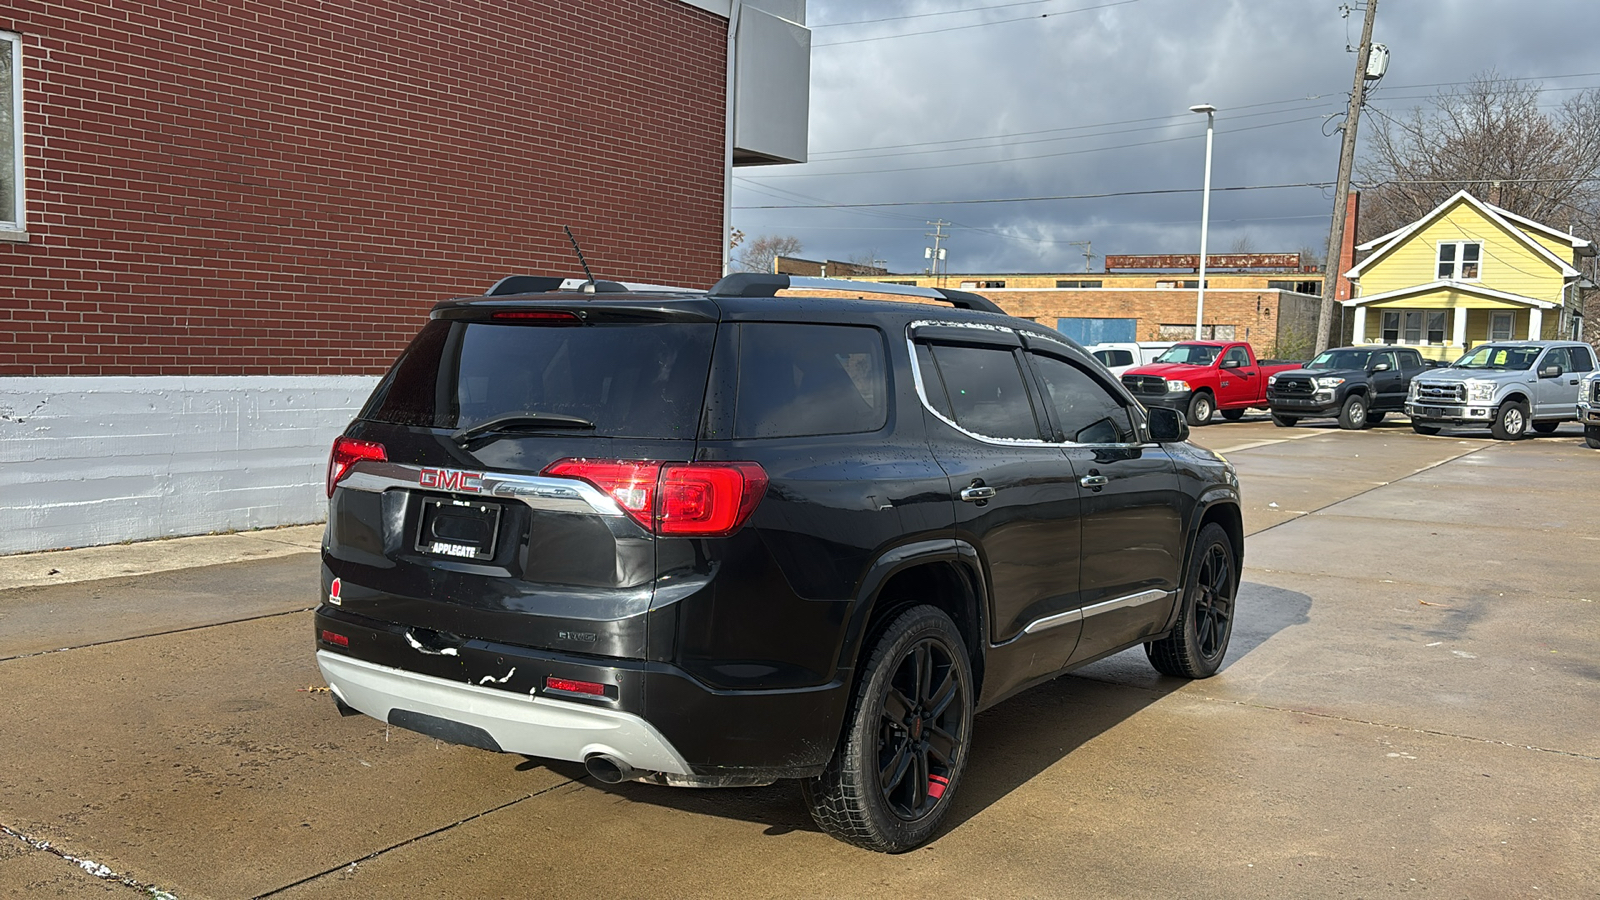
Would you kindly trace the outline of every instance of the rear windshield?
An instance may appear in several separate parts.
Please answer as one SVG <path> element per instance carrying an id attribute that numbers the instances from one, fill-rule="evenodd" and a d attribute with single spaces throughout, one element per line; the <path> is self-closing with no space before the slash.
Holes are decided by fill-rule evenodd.
<path id="1" fill-rule="evenodd" d="M 465 429 L 502 416 L 521 414 L 559 414 L 593 421 L 592 435 L 641 438 L 693 438 L 697 431 L 716 325 L 708 323 L 621 324 L 568 327 L 431 320 L 381 382 L 361 415 L 364 419 L 406 426 Z"/>

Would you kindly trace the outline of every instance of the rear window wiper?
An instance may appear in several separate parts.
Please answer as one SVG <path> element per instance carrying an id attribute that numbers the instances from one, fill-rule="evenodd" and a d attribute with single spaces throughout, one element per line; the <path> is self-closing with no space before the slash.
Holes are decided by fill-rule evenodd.
<path id="1" fill-rule="evenodd" d="M 548 430 L 588 430 L 596 428 L 595 423 L 580 417 L 549 413 L 516 413 L 496 417 L 468 428 L 459 430 L 452 435 L 453 440 L 463 446 L 478 438 L 490 435 L 515 432 L 534 432 Z"/>

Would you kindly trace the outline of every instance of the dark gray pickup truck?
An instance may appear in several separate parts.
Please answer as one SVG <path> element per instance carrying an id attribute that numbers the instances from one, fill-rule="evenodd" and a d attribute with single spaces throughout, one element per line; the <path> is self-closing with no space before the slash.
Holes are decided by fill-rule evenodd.
<path id="1" fill-rule="evenodd" d="M 1369 346 L 1330 349 L 1320 354 L 1302 369 L 1278 373 L 1268 378 L 1267 397 L 1273 421 L 1281 427 L 1293 426 L 1302 418 L 1336 417 L 1341 428 L 1357 430 L 1381 421 L 1388 412 L 1403 412 L 1412 379 L 1433 366 L 1417 350 L 1403 347 Z"/>

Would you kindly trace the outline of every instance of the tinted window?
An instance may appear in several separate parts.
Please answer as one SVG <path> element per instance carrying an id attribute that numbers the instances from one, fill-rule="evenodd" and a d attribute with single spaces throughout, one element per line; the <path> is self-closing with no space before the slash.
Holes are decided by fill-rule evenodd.
<path id="1" fill-rule="evenodd" d="M 1038 440 L 1040 435 L 1015 354 L 1010 349 L 936 345 L 931 349 L 948 394 L 955 421 L 966 430 L 989 437 Z"/>
<path id="2" fill-rule="evenodd" d="M 734 429 L 735 438 L 755 438 L 876 432 L 887 420 L 887 385 L 882 337 L 876 329 L 850 326 L 763 323 L 741 325 L 739 383 Z"/>
<path id="3" fill-rule="evenodd" d="M 362 417 L 400 425 L 456 429 L 467 428 L 501 416 L 537 413 L 576 416 L 596 424 L 583 434 L 626 437 L 695 437 L 704 395 L 715 325 L 709 324 L 600 325 L 560 327 L 433 320 L 425 327 L 377 388 Z"/>
<path id="4" fill-rule="evenodd" d="M 1417 351 L 1407 350 L 1397 351 L 1403 368 L 1410 369 L 1419 368 L 1423 365 L 1420 355 Z"/>
<path id="5" fill-rule="evenodd" d="M 934 410 L 953 421 L 954 414 L 950 406 L 946 389 L 929 345 L 920 343 L 916 347 L 918 370 L 927 401 Z"/>
<path id="6" fill-rule="evenodd" d="M 1036 354 L 1029 355 L 1044 387 L 1046 398 L 1067 439 L 1077 443 L 1128 443 L 1135 439 L 1128 411 L 1112 393 L 1079 368 L 1058 358 Z"/>
<path id="7" fill-rule="evenodd" d="M 1569 349 L 1572 362 L 1572 371 L 1587 372 L 1593 370 L 1593 362 L 1590 350 L 1586 347 L 1574 347 Z"/>
<path id="8" fill-rule="evenodd" d="M 1094 352 L 1093 356 L 1107 367 L 1128 366 L 1133 364 L 1132 351 L 1124 350 L 1100 350 Z"/>

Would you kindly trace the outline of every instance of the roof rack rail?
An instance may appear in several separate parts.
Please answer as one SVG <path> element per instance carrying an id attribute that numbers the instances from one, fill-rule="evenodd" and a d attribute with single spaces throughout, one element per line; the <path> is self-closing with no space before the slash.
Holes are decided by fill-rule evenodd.
<path id="1" fill-rule="evenodd" d="M 778 292 L 786 289 L 836 291 L 904 295 L 945 301 L 959 308 L 1007 315 L 1000 307 L 981 295 L 964 291 L 883 283 L 759 273 L 736 273 L 724 277 L 711 288 L 710 294 L 714 296 L 749 297 L 774 297 Z"/>

